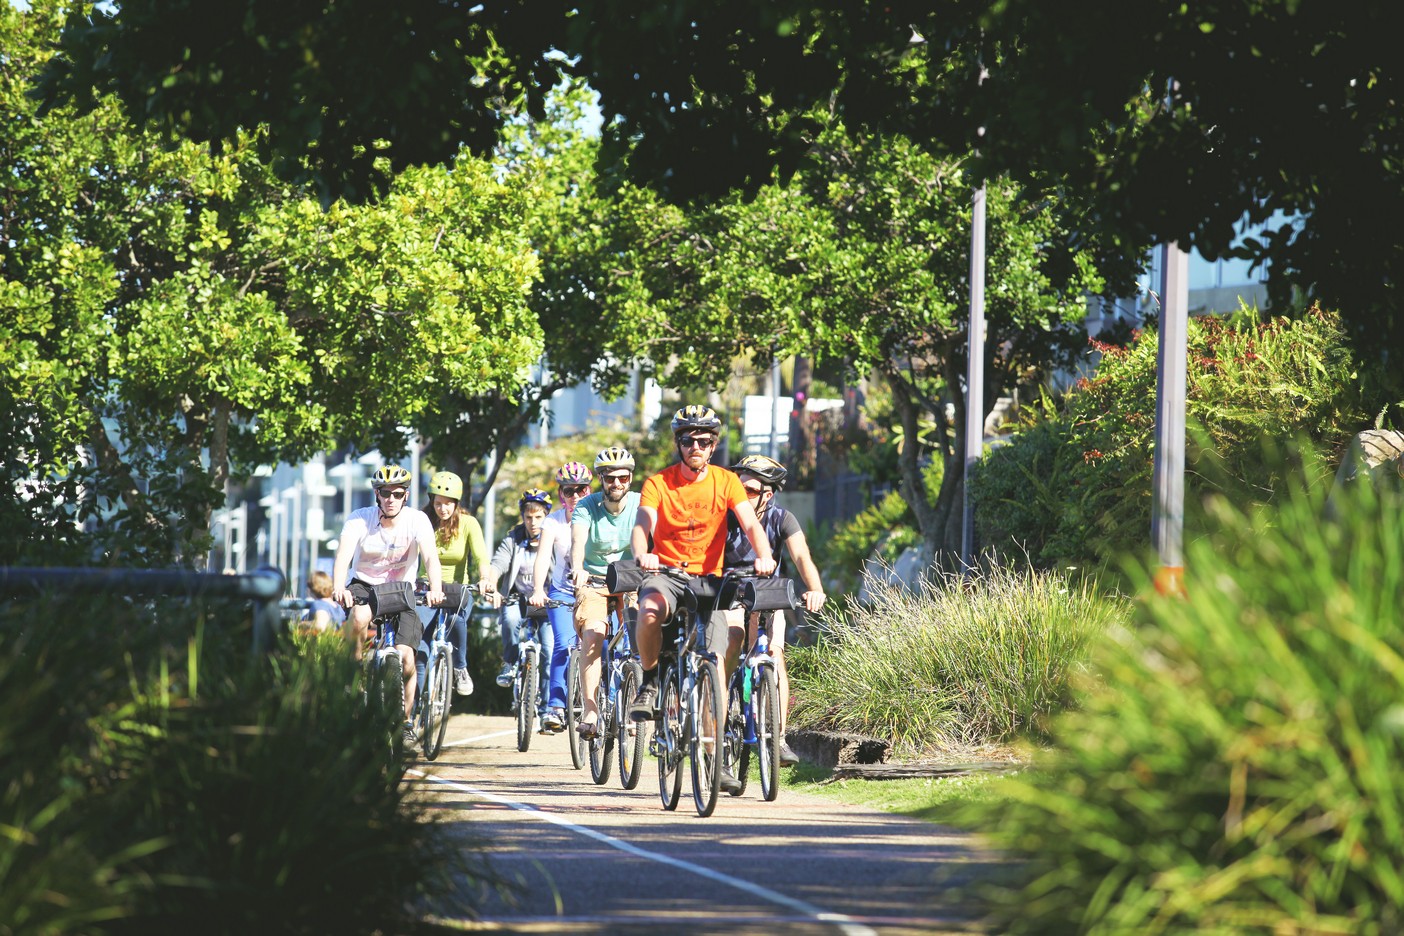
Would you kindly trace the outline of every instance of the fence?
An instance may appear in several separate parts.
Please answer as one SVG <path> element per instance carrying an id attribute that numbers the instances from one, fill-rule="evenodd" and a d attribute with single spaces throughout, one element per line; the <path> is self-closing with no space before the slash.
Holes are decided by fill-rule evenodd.
<path id="1" fill-rule="evenodd" d="M 240 576 L 173 570 L 149 570 L 106 568 L 50 568 L 0 567 L 0 595 L 91 594 L 201 598 L 225 598 L 249 601 L 252 607 L 252 649 L 255 654 L 269 651 L 280 624 L 279 602 L 285 587 L 283 576 L 278 571 L 262 570 Z"/>

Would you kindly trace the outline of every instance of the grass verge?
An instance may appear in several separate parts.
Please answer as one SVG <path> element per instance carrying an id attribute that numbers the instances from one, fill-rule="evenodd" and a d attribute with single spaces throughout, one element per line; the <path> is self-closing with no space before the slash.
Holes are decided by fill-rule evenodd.
<path id="1" fill-rule="evenodd" d="M 819 796 L 849 805 L 864 806 L 944 825 L 954 824 L 972 806 L 991 806 L 1007 800 L 1003 785 L 1009 774 L 975 773 L 939 778 L 909 778 L 888 780 L 847 779 L 833 780 L 829 769 L 803 763 L 783 771 L 783 784 L 786 789 Z"/>

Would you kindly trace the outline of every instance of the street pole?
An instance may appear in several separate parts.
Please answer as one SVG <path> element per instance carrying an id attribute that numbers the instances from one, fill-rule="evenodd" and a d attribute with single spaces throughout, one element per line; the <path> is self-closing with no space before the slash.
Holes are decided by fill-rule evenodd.
<path id="1" fill-rule="evenodd" d="M 1157 387 L 1154 456 L 1152 537 L 1160 561 L 1154 585 L 1161 594 L 1183 596 L 1185 592 L 1182 546 L 1184 509 L 1184 482 L 1186 415 L 1188 294 L 1188 255 L 1173 242 L 1163 246 L 1160 299 L 1161 309 L 1157 364 Z"/>
<path id="2" fill-rule="evenodd" d="M 781 409 L 781 379 L 780 362 L 777 356 L 773 356 L 770 369 L 770 385 L 771 407 L 770 435 L 768 446 L 768 454 L 770 458 L 778 460 L 779 456 L 779 447 L 778 440 Z"/>
<path id="3" fill-rule="evenodd" d="M 970 279 L 970 308 L 968 334 L 968 361 L 966 383 L 966 418 L 964 430 L 965 453 L 963 481 L 963 513 L 961 559 L 963 574 L 970 577 L 974 570 L 975 533 L 971 482 L 973 470 L 983 452 L 983 399 L 985 336 L 986 327 L 984 310 L 986 198 L 985 186 L 981 185 L 973 195 Z"/>

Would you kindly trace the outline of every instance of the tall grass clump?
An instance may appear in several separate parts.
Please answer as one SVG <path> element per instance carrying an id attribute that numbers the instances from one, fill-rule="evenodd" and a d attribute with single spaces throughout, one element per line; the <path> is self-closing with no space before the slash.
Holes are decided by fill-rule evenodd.
<path id="1" fill-rule="evenodd" d="M 1023 861 L 1014 885 L 992 894 L 1001 922 L 1015 932 L 1164 933 L 1396 933 L 1404 930 L 1404 598 L 1404 507 L 1397 496 L 1362 486 L 1339 495 L 1337 521 L 1323 520 L 1321 492 L 1293 491 L 1276 510 L 1248 514 L 1217 504 L 1218 533 L 1187 544 L 1188 600 L 1147 599 L 1139 608 L 1140 628 L 1118 630 L 1098 658 L 1099 674 L 1084 702 L 1055 725 L 1056 751 L 1042 770 L 1009 784 L 1014 802 L 970 819 Z M 1149 574 L 1141 569 L 1137 581 L 1149 593 Z"/>
<path id="2" fill-rule="evenodd" d="M 1074 582 L 1061 572 L 1044 573 L 997 568 L 966 582 L 952 576 L 910 591 L 869 579 L 870 607 L 848 600 L 842 613 L 826 617 L 820 641 L 791 670 L 793 704 L 790 725 L 854 732 L 887 739 L 907 750 L 957 749 L 1009 740 L 1024 733 L 1043 731 L 1050 717 L 1071 700 L 1071 681 L 1083 668 L 1091 643 L 1126 612 L 1121 601 L 1101 595 L 1089 582 Z"/>
<path id="3" fill-rule="evenodd" d="M 403 767 L 386 742 L 399 717 L 366 707 L 356 689 L 356 671 L 342 643 L 315 642 L 258 660 L 249 655 L 248 609 L 177 603 L 47 597 L 44 601 L 0 605 L 0 637 L 7 649 L 0 676 L 0 932 L 18 934 L 77 932 L 334 933 L 408 930 L 416 924 L 424 895 L 467 894 L 462 877 L 474 871 L 462 842 L 405 793 Z"/>

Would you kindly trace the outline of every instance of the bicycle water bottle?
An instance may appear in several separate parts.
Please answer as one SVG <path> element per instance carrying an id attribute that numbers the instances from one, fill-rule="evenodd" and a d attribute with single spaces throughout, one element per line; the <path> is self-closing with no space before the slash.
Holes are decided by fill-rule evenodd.
<path id="1" fill-rule="evenodd" d="M 752 695 L 753 669 L 752 665 L 743 665 L 742 692 L 742 698 L 744 703 L 749 705 Z"/>

